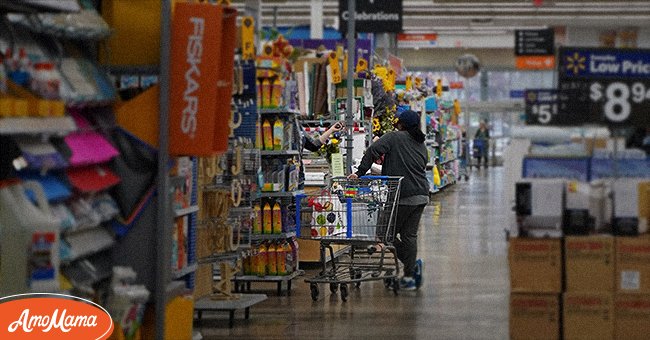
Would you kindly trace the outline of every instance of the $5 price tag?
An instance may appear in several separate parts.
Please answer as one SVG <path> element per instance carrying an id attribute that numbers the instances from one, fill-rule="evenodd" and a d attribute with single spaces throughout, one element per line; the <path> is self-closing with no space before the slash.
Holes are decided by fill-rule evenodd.
<path id="1" fill-rule="evenodd" d="M 633 105 L 642 105 L 646 107 L 650 106 L 650 89 L 642 82 L 633 82 L 629 83 L 618 81 L 602 84 L 599 82 L 592 83 L 589 88 L 590 92 L 589 97 L 592 102 L 597 103 L 602 103 L 602 107 L 603 113 L 607 120 L 617 123 L 625 121 L 629 119 L 633 109 Z"/>
<path id="2" fill-rule="evenodd" d="M 544 103 L 546 104 L 535 104 L 530 107 L 532 115 L 537 116 L 538 123 L 545 124 L 550 124 L 552 117 L 558 114 L 557 104 Z"/>

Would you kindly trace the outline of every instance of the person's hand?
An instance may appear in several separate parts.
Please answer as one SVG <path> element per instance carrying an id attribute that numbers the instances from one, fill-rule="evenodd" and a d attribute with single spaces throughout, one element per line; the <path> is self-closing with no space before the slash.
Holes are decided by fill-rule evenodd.
<path id="1" fill-rule="evenodd" d="M 356 173 L 353 173 L 347 176 L 349 177 L 346 178 L 351 179 L 358 179 L 358 177 Z"/>
<path id="2" fill-rule="evenodd" d="M 344 122 L 340 121 L 332 125 L 329 130 L 332 132 L 339 132 L 345 128 L 345 126 Z"/>

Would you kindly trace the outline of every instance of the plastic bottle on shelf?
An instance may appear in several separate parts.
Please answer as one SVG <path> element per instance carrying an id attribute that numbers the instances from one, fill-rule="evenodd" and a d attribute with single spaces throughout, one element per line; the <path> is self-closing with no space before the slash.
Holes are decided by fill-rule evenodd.
<path id="1" fill-rule="evenodd" d="M 252 248 L 249 253 L 249 270 L 247 274 L 245 275 L 257 275 L 259 264 L 259 253 L 258 248 Z"/>
<path id="2" fill-rule="evenodd" d="M 53 62 L 39 62 L 34 65 L 34 69 L 31 81 L 31 85 L 32 89 L 45 99 L 58 99 L 60 96 L 59 92 L 61 80 L 55 69 Z"/>
<path id="3" fill-rule="evenodd" d="M 271 107 L 276 108 L 281 106 L 282 104 L 282 100 L 284 85 L 282 80 L 278 77 L 273 80 L 271 87 Z"/>
<path id="4" fill-rule="evenodd" d="M 276 259 L 277 275 L 283 276 L 282 275 L 287 275 L 286 264 L 286 260 L 285 245 L 286 241 L 287 240 L 279 242 L 276 246 Z"/>
<path id="5" fill-rule="evenodd" d="M 260 119 L 256 120 L 256 125 L 255 148 L 259 150 L 263 149 L 262 133 L 260 124 L 259 120 Z"/>
<path id="6" fill-rule="evenodd" d="M 263 211 L 263 234 L 272 234 L 273 230 L 272 225 L 272 209 L 269 203 L 268 202 L 264 204 Z"/>
<path id="7" fill-rule="evenodd" d="M 273 207 L 272 213 L 273 217 L 272 224 L 272 233 L 275 234 L 281 234 L 282 232 L 282 209 L 279 203 L 277 202 L 276 202 Z"/>
<path id="8" fill-rule="evenodd" d="M 263 132 L 264 150 L 273 150 L 273 131 L 272 127 L 270 123 L 267 119 L 265 119 L 262 125 Z"/>
<path id="9" fill-rule="evenodd" d="M 267 262 L 266 271 L 268 275 L 274 276 L 278 275 L 277 262 L 277 258 L 276 245 L 274 242 L 270 242 L 267 248 Z"/>
<path id="10" fill-rule="evenodd" d="M 255 204 L 254 209 L 253 225 L 253 229 L 252 233 L 255 234 L 262 234 L 262 212 L 260 207 L 259 204 Z"/>
<path id="11" fill-rule="evenodd" d="M 4 235 L 0 239 L 0 296 L 31 292 L 56 292 L 60 291 L 59 274 L 59 249 L 61 222 L 50 212 L 50 208 L 41 186 L 36 182 L 27 181 L 22 183 L 0 183 L 0 234 Z M 31 190 L 36 196 L 37 206 L 25 195 L 25 189 Z"/>
<path id="12" fill-rule="evenodd" d="M 275 122 L 273 126 L 273 149 L 276 150 L 281 150 L 283 149 L 284 141 L 284 124 L 283 122 L 279 117 Z"/>
<path id="13" fill-rule="evenodd" d="M 6 69 L 4 65 L 4 60 L 1 56 L 0 59 L 0 93 L 6 93 L 7 91 L 7 74 Z"/>
<path id="14" fill-rule="evenodd" d="M 256 274 L 259 276 L 266 276 L 267 264 L 268 259 L 267 256 L 267 247 L 265 243 L 261 243 L 258 249 L 258 254 L 257 269 Z"/>

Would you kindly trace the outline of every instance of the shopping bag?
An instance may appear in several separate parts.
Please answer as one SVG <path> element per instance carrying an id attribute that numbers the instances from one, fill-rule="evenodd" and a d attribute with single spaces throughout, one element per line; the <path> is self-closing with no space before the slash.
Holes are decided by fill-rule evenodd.
<path id="1" fill-rule="evenodd" d="M 169 129 L 170 141 L 169 152 L 173 155 L 186 155 L 209 156 L 225 151 L 228 145 L 229 127 L 231 116 L 231 107 L 232 85 L 234 70 L 234 52 L 236 40 L 236 17 L 237 11 L 233 8 L 205 3 L 177 3 L 172 23 L 170 106 L 170 116 Z"/>

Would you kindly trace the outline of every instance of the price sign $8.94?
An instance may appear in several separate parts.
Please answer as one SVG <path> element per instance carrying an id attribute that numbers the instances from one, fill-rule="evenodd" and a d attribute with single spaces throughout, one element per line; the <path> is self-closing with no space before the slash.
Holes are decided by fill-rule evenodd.
<path id="1" fill-rule="evenodd" d="M 634 82 L 612 81 L 614 82 L 600 82 L 596 81 L 591 84 L 589 88 L 589 97 L 592 102 L 602 105 L 602 113 L 607 120 L 613 123 L 620 123 L 629 119 L 635 109 L 637 110 L 644 108 L 646 112 L 650 106 L 650 88 L 643 82 L 638 81 Z"/>

